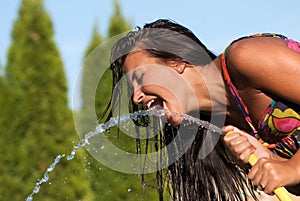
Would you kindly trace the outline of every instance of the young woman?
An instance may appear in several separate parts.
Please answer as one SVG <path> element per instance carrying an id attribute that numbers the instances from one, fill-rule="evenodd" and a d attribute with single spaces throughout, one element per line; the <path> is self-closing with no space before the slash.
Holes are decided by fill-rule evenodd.
<path id="1" fill-rule="evenodd" d="M 300 84 L 300 44 L 281 35 L 265 34 L 242 38 L 233 42 L 222 55 L 216 56 L 206 48 L 190 30 L 174 22 L 167 20 L 158 20 L 152 23 L 146 24 L 143 28 L 131 32 L 116 43 L 112 53 L 111 63 L 114 79 L 114 86 L 125 74 L 132 88 L 132 106 L 142 105 L 143 109 L 162 108 L 171 112 L 167 114 L 167 119 L 170 124 L 166 124 L 164 138 L 164 144 L 170 143 L 178 134 L 182 119 L 176 114 L 189 114 L 201 119 L 210 120 L 214 117 L 219 120 L 216 126 L 225 126 L 223 132 L 235 131 L 234 133 L 226 136 L 221 140 L 217 141 L 213 149 L 202 158 L 198 156 L 207 133 L 200 129 L 189 148 L 177 161 L 169 165 L 172 195 L 174 200 L 243 200 L 250 196 L 256 198 L 254 191 L 256 187 L 268 194 L 272 194 L 273 190 L 278 187 L 285 186 L 294 194 L 300 194 L 300 154 L 298 150 L 300 142 Z M 246 165 L 250 154 L 254 152 L 261 157 L 257 164 L 251 168 Z M 234 159 L 232 153 L 236 156 L 238 160 Z M 178 147 L 179 141 L 173 146 Z M 245 165 L 238 163 L 244 161 Z"/>

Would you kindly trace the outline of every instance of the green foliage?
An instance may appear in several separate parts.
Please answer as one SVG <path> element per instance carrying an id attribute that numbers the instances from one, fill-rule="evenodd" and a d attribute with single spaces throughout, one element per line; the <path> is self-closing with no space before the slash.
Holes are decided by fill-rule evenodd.
<path id="1" fill-rule="evenodd" d="M 58 154 L 70 154 L 73 145 L 79 141 L 73 124 L 71 112 L 67 105 L 67 88 L 63 64 L 57 47 L 53 39 L 54 32 L 49 14 L 45 10 L 43 6 L 43 0 L 22 0 L 18 13 L 18 18 L 14 23 L 12 35 L 12 42 L 7 55 L 7 63 L 3 73 L 0 67 L 0 120 L 0 150 L 1 154 L 0 163 L 0 190 L 1 200 L 25 200 L 27 195 L 31 193 L 37 180 L 42 177 L 47 168 L 54 160 Z M 57 200 L 83 200 L 87 201 L 100 200 L 118 200 L 122 201 L 143 200 L 157 200 L 156 189 L 148 188 L 144 191 L 140 175 L 129 175 L 114 171 L 104 166 L 94 159 L 83 149 L 79 149 L 74 159 L 70 162 L 63 158 L 54 171 L 50 173 L 50 180 L 41 186 L 40 192 L 34 196 L 34 200 L 52 201 Z M 108 69 L 110 52 L 106 50 L 98 52 L 93 50 L 104 41 L 103 37 L 99 34 L 95 26 L 91 40 L 84 57 L 92 57 L 85 63 L 82 80 L 86 84 L 82 86 L 82 107 L 80 111 L 75 111 L 81 118 L 83 128 L 79 131 L 84 132 L 94 129 L 95 123 L 89 114 L 95 107 L 97 119 L 108 103 L 111 92 L 111 73 Z M 114 1 L 115 11 L 111 17 L 107 35 L 108 38 L 127 31 L 132 27 L 123 16 L 118 2 Z M 113 131 L 109 138 L 114 144 L 122 149 L 135 152 L 135 142 L 132 138 Z M 153 181 L 153 175 L 147 175 L 148 181 Z M 96 83 L 95 88 L 91 90 L 90 86 Z"/>
<path id="2" fill-rule="evenodd" d="M 11 176 L 15 171 L 13 165 L 17 165 L 17 161 L 11 161 L 14 157 L 16 148 L 16 144 L 14 142 L 14 138 L 10 130 L 10 117 L 12 118 L 13 113 L 12 110 L 12 98 L 9 87 L 5 81 L 4 77 L 0 76 L 0 103 L 1 107 L 0 112 L 0 150 L 1 154 L 0 161 L 1 166 L 0 169 L 0 192 L 3 200 L 10 200 L 9 195 L 17 191 L 11 190 L 13 181 L 14 182 L 19 179 Z"/>
<path id="3" fill-rule="evenodd" d="M 8 152 L 4 159 L 5 166 L 1 168 L 1 188 L 0 192 L 2 200 L 24 200 L 28 194 L 32 192 L 34 186 L 37 179 L 41 178 L 48 165 L 50 165 L 58 154 L 65 153 L 71 151 L 66 149 L 66 145 L 77 139 L 72 121 L 72 116 L 67 104 L 67 89 L 65 76 L 61 59 L 57 48 L 53 39 L 53 30 L 50 17 L 44 9 L 42 0 L 22 0 L 18 17 L 14 24 L 12 35 L 12 42 L 8 54 L 6 70 L 6 77 L 9 88 L 9 103 L 12 106 L 5 117 L 7 122 L 2 128 L 7 126 L 8 130 L 1 133 L 2 144 L 8 143 L 0 147 Z M 37 200 L 80 200 L 92 198 L 85 172 L 81 170 L 83 166 L 81 159 L 66 163 L 64 160 L 58 167 L 51 177 L 51 181 L 56 185 L 46 185 L 42 186 L 42 190 L 37 196 Z"/>
<path id="4" fill-rule="evenodd" d="M 108 30 L 108 36 L 109 38 L 117 35 L 127 31 L 131 29 L 132 27 L 132 26 L 122 15 L 121 11 L 120 6 L 117 0 L 114 0 L 114 13 L 111 17 L 110 20 L 110 24 Z"/>
<path id="5" fill-rule="evenodd" d="M 80 121 L 80 125 L 79 132 L 83 133 L 83 134 L 95 128 L 95 117 L 90 114 L 94 114 L 95 100 L 94 101 L 95 95 L 95 89 L 97 85 L 99 77 L 99 68 L 101 68 L 103 59 L 101 55 L 96 55 L 90 56 L 93 50 L 102 43 L 102 38 L 98 32 L 97 27 L 98 26 L 94 26 L 92 38 L 89 44 L 85 53 L 85 59 L 84 64 L 81 75 L 82 75 L 81 90 L 81 95 L 82 101 L 80 110 L 79 115 Z"/>
<path id="6" fill-rule="evenodd" d="M 102 38 L 106 38 L 99 34 L 96 27 L 94 27 L 92 38 L 85 53 L 85 60 L 83 68 L 81 91 L 82 99 L 82 106 L 79 114 L 81 123 L 80 127 L 82 134 L 95 129 L 95 116 L 99 119 L 109 102 L 112 91 L 111 85 L 112 81 L 111 72 L 109 68 L 110 52 L 111 50 L 107 41 L 103 42 Z M 157 192 L 155 188 L 148 188 L 144 189 L 141 176 L 139 175 L 126 174 L 118 172 L 104 166 L 99 162 L 93 159 L 92 156 L 88 156 L 87 160 L 89 164 L 88 170 L 91 175 L 89 181 L 91 182 L 91 186 L 95 193 L 95 200 L 118 200 L 122 201 L 141 200 L 157 200 Z M 119 3 L 114 0 L 115 11 L 111 17 L 107 36 L 109 39 L 114 36 L 125 32 L 132 28 L 132 27 L 122 15 L 120 9 Z M 111 143 L 123 150 L 135 153 L 135 140 L 120 132 L 119 134 L 116 129 L 112 129 L 107 137 Z M 150 175 L 152 181 L 154 175 Z"/>
<path id="7" fill-rule="evenodd" d="M 8 125 L 9 122 L 7 116 L 11 114 L 11 108 L 12 108 L 10 104 L 11 104 L 11 94 L 8 86 L 4 78 L 5 77 L 0 76 L 0 93 L 1 91 L 0 100 L 0 105 L 2 106 L 0 112 L 0 124 L 1 132 L 5 133 L 8 129 L 9 130 L 6 125 Z"/>

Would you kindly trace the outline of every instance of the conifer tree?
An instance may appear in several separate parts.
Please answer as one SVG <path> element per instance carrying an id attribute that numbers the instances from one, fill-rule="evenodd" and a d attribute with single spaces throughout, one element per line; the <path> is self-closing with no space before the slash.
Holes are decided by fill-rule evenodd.
<path id="1" fill-rule="evenodd" d="M 130 22 L 124 18 L 121 12 L 120 5 L 118 1 L 119 0 L 114 0 L 114 12 L 110 19 L 110 22 L 108 30 L 108 37 L 110 38 L 119 34 L 123 33 L 132 29 L 132 26 Z"/>
<path id="2" fill-rule="evenodd" d="M 99 99 L 94 100 L 97 95 L 95 95 L 95 90 L 99 81 L 98 81 L 100 76 L 100 72 L 103 67 L 104 70 L 103 62 L 105 59 L 100 52 L 95 52 L 95 50 L 102 42 L 102 36 L 99 34 L 97 25 L 94 25 L 93 32 L 91 40 L 85 52 L 84 59 L 83 69 L 81 75 L 82 76 L 81 81 L 81 97 L 82 99 L 79 118 L 81 122 L 80 125 L 80 132 L 84 134 L 85 133 L 95 128 L 95 117 L 91 115 L 94 111 L 95 105 L 98 104 L 94 102 Z"/>
<path id="3" fill-rule="evenodd" d="M 67 88 L 63 65 L 60 55 L 53 38 L 54 32 L 50 17 L 44 8 L 42 0 L 22 0 L 17 19 L 14 24 L 12 35 L 12 42 L 8 54 L 6 70 L 6 78 L 11 90 L 13 101 L 13 113 L 8 116 L 11 123 L 11 128 L 9 133 L 1 133 L 1 135 L 10 135 L 14 142 L 15 147 L 10 151 L 14 153 L 13 158 L 6 163 L 8 171 L 6 172 L 9 179 L 8 185 L 1 187 L 1 195 L 6 195 L 6 200 L 24 200 L 28 194 L 32 192 L 37 179 L 42 177 L 46 169 L 54 160 L 56 155 L 70 152 L 73 145 L 71 142 L 77 140 L 77 136 L 74 129 L 71 112 L 68 107 L 67 102 Z M 87 181 L 85 178 L 84 166 L 80 159 L 67 162 L 64 158 L 51 175 L 49 183 L 43 185 L 40 192 L 36 196 L 38 200 L 86 200 L 91 199 L 92 195 Z"/>
<path id="4" fill-rule="evenodd" d="M 0 160 L 0 184 L 1 188 L 0 189 L 1 199 L 6 200 L 10 200 L 11 196 L 16 193 L 16 189 L 13 188 L 15 182 L 18 182 L 19 178 L 15 177 L 14 173 L 15 171 L 14 167 L 17 163 L 15 150 L 17 149 L 17 145 L 13 132 L 11 132 L 11 119 L 14 118 L 15 113 L 14 112 L 12 102 L 12 94 L 10 90 L 11 89 L 3 76 L 0 76 L 0 103 L 1 107 L 0 112 L 0 151 L 1 155 Z"/>
<path id="5" fill-rule="evenodd" d="M 85 60 L 83 70 L 81 90 L 82 100 L 81 116 L 83 133 L 94 129 L 95 123 L 92 117 L 86 116 L 86 114 L 92 115 L 93 110 L 95 107 L 97 119 L 98 119 L 104 111 L 110 99 L 112 89 L 111 86 L 112 81 L 111 72 L 109 68 L 110 54 L 111 49 L 106 49 L 111 45 L 107 45 L 107 42 L 113 37 L 128 31 L 133 27 L 130 24 L 122 15 L 118 1 L 114 1 L 114 12 L 110 19 L 107 36 L 107 40 L 102 40 L 104 37 L 99 34 L 96 26 L 94 29 L 91 41 L 85 53 Z M 95 200 L 120 200 L 124 201 L 139 200 L 157 200 L 156 194 L 156 190 L 150 189 L 143 192 L 143 187 L 141 177 L 138 175 L 133 175 L 117 172 L 103 165 L 90 156 L 88 157 L 89 165 L 89 171 L 92 176 L 90 178 L 91 185 L 95 192 Z M 124 150 L 131 146 L 130 151 L 135 152 L 135 140 L 132 138 L 124 134 L 115 132 L 117 130 L 111 129 L 110 134 L 106 137 L 114 144 Z M 92 88 L 97 84 L 96 91 Z"/>
<path id="6" fill-rule="evenodd" d="M 6 129 L 5 128 L 7 123 L 7 115 L 9 115 L 9 109 L 10 109 L 8 105 L 8 101 L 10 97 L 9 91 L 4 79 L 0 74 L 0 105 L 2 106 L 0 112 L 0 126 L 1 132 L 5 133 Z M 5 144 L 5 142 L 2 143 Z M 4 130 L 5 129 L 5 132 Z"/>
<path id="7" fill-rule="evenodd" d="M 130 200 L 137 199 L 141 199 L 147 201 L 154 200 L 158 200 L 157 194 L 157 190 L 155 187 L 155 174 L 149 174 L 145 175 L 146 181 L 142 181 L 141 175 L 114 174 L 115 181 L 121 181 L 125 179 L 128 183 L 123 183 L 124 186 L 130 187 L 136 192 L 135 197 L 131 194 L 126 194 L 122 196 L 127 198 L 126 199 Z M 118 0 L 114 0 L 114 12 L 110 19 L 108 37 L 113 37 L 120 34 L 124 34 L 130 30 L 132 30 L 133 26 L 131 22 L 127 19 L 125 19 L 121 11 L 120 5 Z M 135 148 L 134 139 L 133 139 L 125 134 L 121 135 L 121 132 L 115 143 L 124 150 L 127 149 L 131 152 L 135 154 Z M 120 189 L 119 191 L 120 195 L 123 193 Z M 131 150 L 127 148 L 131 145 Z M 114 184 L 117 185 L 117 183 Z"/>

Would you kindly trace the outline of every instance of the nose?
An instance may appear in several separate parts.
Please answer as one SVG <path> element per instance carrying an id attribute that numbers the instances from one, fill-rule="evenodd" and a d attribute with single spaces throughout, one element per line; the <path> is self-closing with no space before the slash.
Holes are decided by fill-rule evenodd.
<path id="1" fill-rule="evenodd" d="M 136 105 L 137 104 L 141 103 L 145 96 L 145 95 L 141 89 L 141 88 L 137 89 L 136 89 L 133 95 L 133 101 Z"/>

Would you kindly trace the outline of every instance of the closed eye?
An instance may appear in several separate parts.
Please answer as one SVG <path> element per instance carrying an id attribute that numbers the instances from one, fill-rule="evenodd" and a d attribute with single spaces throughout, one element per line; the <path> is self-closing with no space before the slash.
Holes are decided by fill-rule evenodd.
<path id="1" fill-rule="evenodd" d="M 141 85 L 143 82 L 144 72 L 143 72 L 140 70 L 136 70 L 132 75 L 132 81 L 136 81 L 137 83 L 137 84 Z"/>

